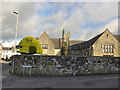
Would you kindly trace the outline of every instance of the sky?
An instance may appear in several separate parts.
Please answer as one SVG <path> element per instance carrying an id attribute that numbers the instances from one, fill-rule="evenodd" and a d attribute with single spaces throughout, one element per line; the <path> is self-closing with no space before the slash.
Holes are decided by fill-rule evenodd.
<path id="1" fill-rule="evenodd" d="M 113 34 L 118 34 L 118 3 L 116 2 L 3 2 L 2 5 L 2 15 L 0 15 L 1 18 L 0 21 L 2 21 L 2 41 L 10 41 L 14 40 L 15 36 L 15 32 L 16 28 L 15 29 L 16 24 L 16 20 L 17 16 L 12 12 L 17 11 L 19 12 L 19 17 L 17 35 L 17 40 L 21 40 L 23 38 L 27 36 L 40 37 L 43 32 L 47 32 L 48 35 L 52 38 L 61 38 L 62 32 L 63 28 L 64 29 L 66 33 L 70 31 L 71 36 L 69 37 L 73 40 L 88 40 L 104 31 L 107 27 Z"/>

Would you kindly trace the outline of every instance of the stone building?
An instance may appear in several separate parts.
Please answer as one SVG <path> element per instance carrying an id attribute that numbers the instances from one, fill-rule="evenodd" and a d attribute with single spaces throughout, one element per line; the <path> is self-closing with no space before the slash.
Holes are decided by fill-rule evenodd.
<path id="1" fill-rule="evenodd" d="M 61 52 L 63 48 L 62 47 L 62 43 L 63 41 L 67 42 L 67 46 L 72 45 L 83 42 L 84 41 L 76 40 L 69 40 L 70 38 L 70 33 L 65 34 L 64 31 L 63 29 L 62 38 L 50 38 L 46 32 L 45 32 L 38 38 L 36 38 L 40 43 L 43 49 L 43 55 L 61 55 Z"/>
<path id="2" fill-rule="evenodd" d="M 0 44 L 0 60 L 2 56 L 2 44 Z"/>
<path id="3" fill-rule="evenodd" d="M 106 30 L 98 35 L 87 41 L 81 43 L 75 44 L 70 46 L 70 54 L 73 55 L 89 56 L 109 56 L 120 57 L 120 35 L 113 35 L 107 28 Z"/>

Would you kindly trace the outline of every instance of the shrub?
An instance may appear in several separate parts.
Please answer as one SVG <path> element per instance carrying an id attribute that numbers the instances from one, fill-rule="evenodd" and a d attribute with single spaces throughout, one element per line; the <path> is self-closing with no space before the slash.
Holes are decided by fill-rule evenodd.
<path id="1" fill-rule="evenodd" d="M 20 41 L 19 45 L 23 47 L 19 49 L 19 52 L 21 53 L 25 53 L 28 54 L 26 53 L 31 54 L 42 54 L 43 51 L 39 41 L 33 37 L 29 36 L 24 38 Z"/>
<path id="2" fill-rule="evenodd" d="M 62 51 L 61 55 L 68 55 L 68 47 L 67 42 L 64 42 L 63 40 L 62 47 L 61 53 Z"/>

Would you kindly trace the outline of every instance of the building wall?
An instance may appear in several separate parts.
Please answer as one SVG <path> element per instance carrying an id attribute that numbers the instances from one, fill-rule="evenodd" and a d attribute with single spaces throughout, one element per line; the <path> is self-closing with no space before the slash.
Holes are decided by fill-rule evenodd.
<path id="1" fill-rule="evenodd" d="M 94 43 L 90 44 L 92 42 L 87 43 L 91 45 L 90 46 L 84 49 L 79 49 L 79 46 L 78 45 L 73 47 L 75 48 L 73 49 L 69 48 L 69 54 L 72 55 L 88 56 L 98 56 L 111 55 L 111 56 L 113 55 L 115 57 L 120 57 L 120 44 L 108 29 L 106 29 L 103 34 L 102 32 L 101 35 Z M 48 49 L 43 49 L 43 54 L 48 55 L 60 55 L 60 52 L 62 52 L 62 48 L 60 51 L 60 49 L 56 49 L 55 46 L 55 44 L 53 42 L 45 32 L 44 32 L 38 40 L 41 44 L 46 44 L 48 45 Z M 113 47 L 113 51 L 115 52 L 111 53 L 107 53 L 103 52 L 103 46 L 106 45 L 112 45 Z M 67 38 L 69 37 L 69 33 L 68 35 L 66 34 L 62 34 L 67 36 L 64 36 L 64 38 Z M 68 39 L 64 39 L 66 40 Z"/>
<path id="2" fill-rule="evenodd" d="M 41 45 L 48 45 L 48 49 L 43 49 L 43 54 L 52 55 L 54 55 L 55 45 L 54 44 L 50 39 L 48 35 L 44 32 L 38 40 L 39 41 Z"/>
<path id="3" fill-rule="evenodd" d="M 54 54 L 55 55 L 61 55 L 61 49 L 55 49 Z"/>
<path id="4" fill-rule="evenodd" d="M 93 56 L 99 56 L 108 55 L 112 55 L 116 57 L 120 56 L 118 53 L 118 52 L 120 48 L 118 50 L 118 45 L 119 43 L 112 34 L 109 30 L 106 30 L 101 36 L 93 45 L 92 48 L 93 46 Z M 104 45 L 113 45 L 113 53 L 104 53 L 103 50 Z"/>
<path id="5" fill-rule="evenodd" d="M 80 51 L 80 53 L 79 51 L 80 56 L 93 56 L 93 50 L 91 46 L 90 47 Z"/>
<path id="6" fill-rule="evenodd" d="M 2 45 L 0 43 L 0 60 L 2 56 Z"/>
<path id="7" fill-rule="evenodd" d="M 118 57 L 120 57 L 120 41 L 118 44 Z"/>
<path id="8" fill-rule="evenodd" d="M 43 49 L 43 54 L 46 55 L 48 54 L 48 49 Z"/>
<path id="9" fill-rule="evenodd" d="M 9 58 L 13 55 L 14 55 L 13 51 L 11 50 L 3 50 L 2 53 L 2 58 L 5 58 L 3 59 Z"/>
<path id="10" fill-rule="evenodd" d="M 60 51 L 62 50 L 58 49 L 54 49 L 54 54 L 48 54 L 48 49 L 43 49 L 43 55 L 60 55 L 61 54 Z"/>
<path id="11" fill-rule="evenodd" d="M 109 56 L 120 57 L 120 43 L 118 41 L 108 29 L 107 29 L 102 33 L 98 35 L 100 35 L 99 37 L 97 36 L 91 39 L 85 43 L 80 44 L 76 44 L 76 45 L 70 47 L 71 49 L 71 55 L 75 55 L 86 56 Z M 91 41 L 94 40 L 95 40 L 95 42 Z M 114 52 L 111 52 L 112 51 Z"/>
<path id="12" fill-rule="evenodd" d="M 11 59 L 9 58 L 13 56 L 11 55 L 20 55 L 20 53 L 18 52 L 14 52 L 14 51 L 13 47 L 3 47 L 2 49 L 2 53 L 1 58 L 7 59 Z"/>

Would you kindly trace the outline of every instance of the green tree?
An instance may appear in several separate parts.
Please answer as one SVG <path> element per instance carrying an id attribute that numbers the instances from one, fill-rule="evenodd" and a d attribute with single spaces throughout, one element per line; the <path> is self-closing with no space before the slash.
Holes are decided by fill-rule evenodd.
<path id="1" fill-rule="evenodd" d="M 64 42 L 63 47 L 64 45 L 64 55 L 68 55 L 68 49 L 67 42 Z"/>
<path id="2" fill-rule="evenodd" d="M 24 38 L 20 41 L 19 45 L 23 47 L 19 49 L 21 50 L 19 50 L 21 54 L 22 53 L 24 53 L 28 54 L 26 53 L 31 54 L 42 54 L 43 51 L 39 41 L 33 37 L 29 36 Z"/>
<path id="3" fill-rule="evenodd" d="M 63 41 L 62 44 L 61 56 L 62 55 L 68 55 L 68 47 L 67 42 Z"/>

